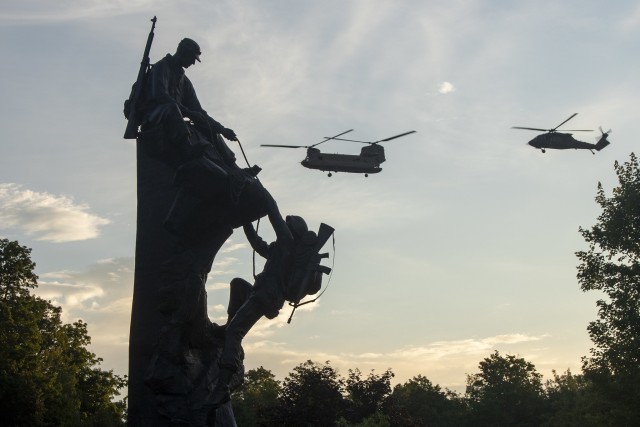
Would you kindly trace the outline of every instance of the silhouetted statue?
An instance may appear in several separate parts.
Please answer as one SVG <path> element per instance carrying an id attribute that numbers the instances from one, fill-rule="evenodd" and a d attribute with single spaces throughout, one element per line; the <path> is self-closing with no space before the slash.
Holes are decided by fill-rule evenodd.
<path id="1" fill-rule="evenodd" d="M 315 293 L 320 288 L 321 275 L 331 270 L 320 265 L 320 250 L 333 230 L 322 223 L 318 235 L 308 230 L 303 218 L 291 216 L 283 219 L 273 198 L 257 178 L 260 167 L 239 168 L 233 153 L 223 138 L 237 142 L 236 133 L 210 117 L 202 107 L 184 70 L 200 60 L 200 46 L 191 39 L 184 38 L 173 55 L 168 54 L 151 67 L 148 58 L 155 22 L 154 18 L 139 75 L 124 109 L 128 124 L 124 138 L 137 138 L 138 170 L 138 206 L 135 277 L 129 352 L 129 403 L 128 426 L 236 426 L 228 394 L 242 382 L 244 372 L 241 340 L 260 317 L 274 318 L 286 300 L 297 304 L 306 295 Z M 214 325 L 208 317 L 205 284 L 215 257 L 234 229 L 242 226 L 254 249 L 268 260 L 253 285 L 238 278 L 232 282 L 227 326 Z M 276 241 L 268 245 L 258 237 L 251 223 L 267 215 L 277 235 Z"/>
<path id="2" fill-rule="evenodd" d="M 136 246 L 136 266 L 130 337 L 129 398 L 129 426 L 205 426 L 210 395 L 218 375 L 217 361 L 223 345 L 223 339 L 215 336 L 212 324 L 208 317 L 205 283 L 216 254 L 235 228 L 247 221 L 258 219 L 266 214 L 263 201 L 267 192 L 256 178 L 259 167 L 241 169 L 221 135 L 230 140 L 237 140 L 235 132 L 219 124 L 201 107 L 192 84 L 183 71 L 200 59 L 200 48 L 192 39 L 182 39 L 174 55 L 169 54 L 150 67 L 148 58 L 155 22 L 154 18 L 139 75 L 124 108 L 125 117 L 129 120 L 124 138 L 137 137 L 138 157 L 138 212 Z M 230 405 L 223 405 L 218 411 L 217 426 L 234 426 L 235 422 Z M 238 371 L 235 383 L 241 382 L 242 371 Z"/>
<path id="3" fill-rule="evenodd" d="M 221 136 L 237 142 L 236 133 L 210 117 L 200 104 L 192 84 L 183 71 L 200 60 L 200 48 L 195 41 L 185 38 L 179 44 L 175 54 L 168 54 L 151 68 L 146 79 L 141 111 L 141 131 L 139 138 L 149 155 L 176 169 L 174 184 L 181 188 L 165 223 L 167 228 L 182 239 L 187 246 L 206 239 L 203 235 L 203 227 L 229 225 L 235 228 L 247 221 L 257 219 L 265 215 L 264 204 L 264 189 L 255 178 L 261 169 L 256 166 L 243 169 L 237 165 L 235 156 Z"/>
<path id="4" fill-rule="evenodd" d="M 232 280 L 227 324 L 222 327 L 225 333 L 224 348 L 220 357 L 220 372 L 218 381 L 212 395 L 212 407 L 216 409 L 230 400 L 230 392 L 229 385 L 234 375 L 241 366 L 244 355 L 241 344 L 244 337 L 261 317 L 275 318 L 286 301 L 290 301 L 295 307 L 304 296 L 316 294 L 320 289 L 323 272 L 327 274 L 332 270 L 320 264 L 321 259 L 329 255 L 318 253 L 333 232 L 332 228 L 322 223 L 318 234 L 309 230 L 304 219 L 298 216 L 289 215 L 284 221 L 272 199 L 272 206 L 269 210 L 269 218 L 276 234 L 276 240 L 268 245 L 259 235 L 250 223 L 243 226 L 245 234 L 253 249 L 266 260 L 263 271 L 256 276 L 254 286 L 239 277 Z M 210 421 L 216 413 L 213 411 L 210 415 Z"/>
<path id="5" fill-rule="evenodd" d="M 166 159 L 172 162 L 180 163 L 190 156 L 189 141 L 190 130 L 185 119 L 190 120 L 198 130 L 208 137 L 212 143 L 217 144 L 212 135 L 219 134 L 235 142 L 237 138 L 234 131 L 225 127 L 208 115 L 201 105 L 191 82 L 185 74 L 185 69 L 198 62 L 201 54 L 199 45 L 191 39 L 185 38 L 179 44 L 174 55 L 168 54 L 150 69 L 144 89 L 142 124 L 143 128 L 159 125 L 164 125 L 165 137 L 174 141 L 173 146 L 168 148 L 175 157 Z M 225 144 L 221 143 L 216 147 L 224 159 L 230 163 L 235 161 L 234 155 Z"/>

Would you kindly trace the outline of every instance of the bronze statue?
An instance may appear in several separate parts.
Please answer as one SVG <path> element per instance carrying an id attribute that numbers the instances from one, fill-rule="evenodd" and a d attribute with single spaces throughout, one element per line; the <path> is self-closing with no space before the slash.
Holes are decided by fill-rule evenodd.
<path id="1" fill-rule="evenodd" d="M 266 260 L 263 271 L 257 275 L 253 286 L 243 279 L 235 278 L 231 284 L 229 319 L 224 328 L 224 346 L 219 363 L 220 370 L 217 384 L 213 392 L 211 405 L 214 409 L 230 400 L 229 383 L 237 369 L 241 367 L 244 355 L 241 344 L 244 337 L 261 317 L 275 318 L 286 301 L 290 301 L 293 306 L 306 296 L 316 294 L 320 289 L 322 274 L 328 274 L 331 270 L 327 267 L 320 265 L 320 260 L 328 255 L 318 253 L 334 230 L 323 223 L 317 236 L 315 232 L 309 230 L 305 221 L 302 217 L 290 215 L 283 219 L 274 201 L 270 198 L 269 218 L 276 234 L 276 240 L 268 245 L 259 235 L 250 223 L 243 226 L 245 234 L 253 249 Z M 215 415 L 213 410 L 209 417 Z"/>
<path id="2" fill-rule="evenodd" d="M 239 168 L 234 154 L 223 138 L 237 142 L 236 133 L 210 117 L 202 107 L 184 70 L 200 60 L 201 50 L 195 40 L 184 38 L 175 51 L 151 66 L 148 56 L 156 21 L 154 17 L 137 80 L 123 110 L 128 121 L 125 138 L 136 137 L 138 152 L 138 211 L 136 245 L 136 265 L 129 351 L 129 425 L 192 426 L 216 425 L 235 426 L 228 393 L 242 381 L 243 372 L 241 340 L 260 317 L 274 318 L 287 300 L 296 304 L 306 295 L 318 292 L 322 274 L 331 270 L 320 265 L 320 250 L 332 232 L 332 228 L 322 223 L 317 236 L 300 217 L 282 218 L 275 201 L 257 178 L 260 167 Z M 239 278 L 232 281 L 227 325 L 219 327 L 208 319 L 205 283 L 215 257 L 234 229 L 241 226 L 255 250 L 267 259 L 264 271 L 257 277 L 254 285 Z M 269 246 L 258 236 L 250 223 L 267 215 L 278 236 Z"/>
<path id="3" fill-rule="evenodd" d="M 237 166 L 234 155 L 221 136 L 237 141 L 235 133 L 211 118 L 201 106 L 190 81 L 183 71 L 200 59 L 200 48 L 192 39 L 182 39 L 174 55 L 169 54 L 150 68 L 148 57 L 156 21 L 154 17 L 138 78 L 124 107 L 125 117 L 129 120 L 125 139 L 132 132 L 137 141 L 138 155 L 138 212 L 136 246 L 136 265 L 129 351 L 129 425 L 176 425 L 205 426 L 210 393 L 218 373 L 217 361 L 223 345 L 222 339 L 216 338 L 207 313 L 205 282 L 216 254 L 238 224 L 233 222 L 256 219 L 264 215 L 261 203 L 265 191 L 255 177 L 260 168 L 241 169 Z M 236 425 L 230 405 L 219 408 L 218 426 Z"/>
<path id="4" fill-rule="evenodd" d="M 208 115 L 201 105 L 191 82 L 185 74 L 185 70 L 200 60 L 201 51 L 199 45 L 191 39 L 185 37 L 178 45 L 176 52 L 172 55 L 168 54 L 151 68 L 146 82 L 142 126 L 165 124 L 168 135 L 173 139 L 181 143 L 176 149 L 178 157 L 184 159 L 189 153 L 185 151 L 188 147 L 186 140 L 190 134 L 185 118 L 194 123 L 197 129 L 213 141 L 213 135 L 220 134 L 229 140 L 236 141 L 237 137 L 234 131 L 225 127 Z M 233 153 L 224 145 L 219 146 L 222 156 L 233 158 Z"/>

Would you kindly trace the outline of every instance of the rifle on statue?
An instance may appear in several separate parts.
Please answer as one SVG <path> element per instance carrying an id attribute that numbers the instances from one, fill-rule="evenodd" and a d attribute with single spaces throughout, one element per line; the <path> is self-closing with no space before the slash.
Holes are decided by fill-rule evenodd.
<path id="1" fill-rule="evenodd" d="M 154 31 L 157 18 L 155 17 L 151 19 L 152 25 L 151 30 L 148 36 L 142 60 L 140 66 L 136 82 L 134 83 L 129 97 L 124 104 L 124 114 L 128 121 L 124 136 L 125 139 L 135 139 L 137 136 L 141 118 L 139 117 L 138 104 L 142 95 L 148 70 L 150 65 L 149 53 L 154 36 Z"/>

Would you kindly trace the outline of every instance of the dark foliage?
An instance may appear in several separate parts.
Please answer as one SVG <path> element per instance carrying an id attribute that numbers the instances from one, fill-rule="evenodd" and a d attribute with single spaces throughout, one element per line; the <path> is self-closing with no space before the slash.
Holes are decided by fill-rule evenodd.
<path id="1" fill-rule="evenodd" d="M 544 397 L 541 376 L 536 370 L 534 365 L 521 358 L 511 355 L 501 356 L 497 350 L 491 355 L 479 363 L 480 373 L 468 376 L 466 396 L 468 400 L 470 411 L 470 418 L 473 425 L 537 426 L 541 423 L 540 419 L 544 408 Z"/>
<path id="2" fill-rule="evenodd" d="M 30 249 L 20 246 L 18 242 L 0 239 L 0 411 L 4 426 L 28 427 L 33 426 L 122 426 L 126 408 L 124 401 L 113 402 L 119 390 L 126 386 L 126 379 L 107 371 L 99 370 L 101 359 L 86 349 L 90 341 L 85 322 L 80 321 L 65 325 L 61 320 L 61 308 L 31 294 L 30 290 L 37 286 L 37 277 L 33 272 L 35 265 L 30 258 Z"/>
<path id="3" fill-rule="evenodd" d="M 279 411 L 276 425 L 297 427 L 302 426 L 334 426 L 339 417 L 343 413 L 346 403 L 343 395 L 344 381 L 335 369 L 331 367 L 328 361 L 323 364 L 316 363 L 309 360 L 299 365 L 284 379 L 279 400 Z"/>
<path id="4" fill-rule="evenodd" d="M 409 427 L 430 426 L 457 426 L 462 425 L 466 411 L 465 402 L 454 392 L 447 390 L 442 390 L 439 385 L 434 385 L 425 376 L 419 375 L 404 383 L 396 385 L 391 395 L 385 403 L 385 412 L 388 416 L 392 426 L 397 427 L 405 426 Z"/>
<path id="5" fill-rule="evenodd" d="M 637 157 L 632 153 L 629 161 L 623 164 L 614 163 L 619 184 L 613 191 L 611 197 L 607 197 L 601 183 L 598 184 L 596 201 L 603 210 L 596 223 L 591 229 L 580 229 L 582 235 L 590 249 L 576 253 L 581 263 L 578 268 L 578 279 L 583 291 L 600 291 L 606 296 L 597 302 L 599 318 L 589 324 L 588 331 L 594 345 L 590 357 L 583 358 L 583 370 L 585 377 L 598 397 L 598 409 L 594 414 L 601 425 L 634 425 L 640 418 L 640 170 Z"/>
<path id="6" fill-rule="evenodd" d="M 349 375 L 345 383 L 345 388 L 347 395 L 345 417 L 350 423 L 358 423 L 380 411 L 383 403 L 391 393 L 391 387 L 390 382 L 394 375 L 390 369 L 388 369 L 380 375 L 376 375 L 373 370 L 366 378 L 362 378 L 360 370 L 356 368 L 355 370 L 349 370 Z"/>
<path id="7" fill-rule="evenodd" d="M 246 372 L 244 382 L 232 395 L 234 412 L 237 424 L 240 426 L 268 426 L 275 422 L 274 414 L 278 412 L 278 397 L 281 391 L 280 383 L 270 371 L 260 367 Z"/>

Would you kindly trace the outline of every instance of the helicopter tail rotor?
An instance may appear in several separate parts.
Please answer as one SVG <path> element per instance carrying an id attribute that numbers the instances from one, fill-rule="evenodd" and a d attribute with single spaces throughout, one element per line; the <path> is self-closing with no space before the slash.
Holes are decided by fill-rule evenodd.
<path id="1" fill-rule="evenodd" d="M 604 135 L 608 136 L 612 131 L 612 129 L 610 129 L 605 132 L 602 127 L 603 126 L 599 126 L 599 129 L 603 137 Z"/>
<path id="2" fill-rule="evenodd" d="M 604 148 L 610 144 L 610 140 L 609 142 L 607 138 L 612 131 L 610 128 L 606 133 L 600 125 L 599 130 L 601 131 L 601 135 L 598 139 L 596 145 L 595 143 L 595 148 L 598 152 Z"/>

